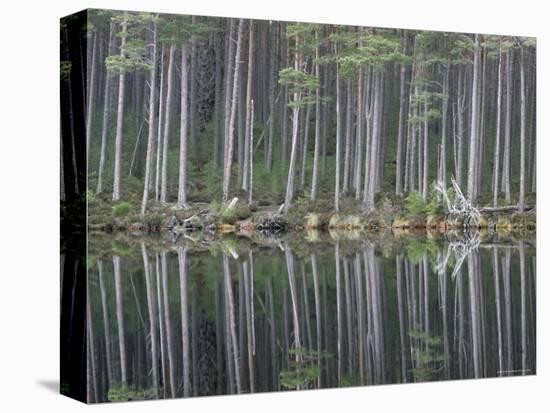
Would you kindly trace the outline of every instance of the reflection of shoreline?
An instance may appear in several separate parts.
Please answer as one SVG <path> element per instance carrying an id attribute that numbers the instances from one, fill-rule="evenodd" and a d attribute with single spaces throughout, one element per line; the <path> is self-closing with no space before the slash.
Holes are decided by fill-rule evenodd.
<path id="1" fill-rule="evenodd" d="M 263 246 L 237 237 L 226 237 L 194 250 L 178 241 L 165 248 L 162 240 L 137 238 L 125 245 L 118 239 L 114 250 L 99 252 L 92 241 L 91 255 L 98 254 L 99 267 L 90 267 L 90 290 L 97 370 L 95 379 L 101 400 L 128 400 L 207 395 L 384 384 L 534 374 L 536 365 L 535 284 L 535 248 L 527 248 L 526 242 L 491 244 L 470 238 L 470 244 L 418 236 L 395 239 L 391 249 L 384 248 L 383 240 L 331 241 L 330 237 L 315 241 L 299 238 L 279 240 Z M 104 382 L 107 351 L 111 354 L 112 381 L 108 385 Z M 119 285 L 114 284 L 113 253 L 120 257 Z M 121 362 L 126 364 L 126 386 L 120 386 Z M 453 274 L 458 259 L 454 251 L 465 252 L 461 267 Z M 124 323 L 117 321 L 118 308 L 123 309 Z M 450 247 L 451 252 L 445 263 L 443 258 Z M 102 240 L 112 246 L 114 238 Z M 125 357 L 121 359 L 119 349 L 124 349 Z"/>

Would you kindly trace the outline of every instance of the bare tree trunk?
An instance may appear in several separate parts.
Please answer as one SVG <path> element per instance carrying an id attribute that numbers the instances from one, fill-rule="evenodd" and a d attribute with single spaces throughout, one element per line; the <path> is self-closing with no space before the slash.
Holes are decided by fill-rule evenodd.
<path id="1" fill-rule="evenodd" d="M 405 115 L 407 111 L 406 104 L 406 86 L 405 82 L 406 68 L 405 64 L 401 64 L 400 71 L 400 85 L 399 108 L 399 118 L 396 155 L 396 185 L 395 187 L 396 195 L 403 195 L 403 185 L 402 181 L 403 177 L 403 147 L 404 135 L 406 126 Z M 406 35 L 403 35 L 403 54 L 407 55 L 407 40 Z"/>
<path id="2" fill-rule="evenodd" d="M 170 134 L 173 87 L 174 58 L 176 45 L 173 38 L 170 45 L 169 54 L 167 82 L 167 87 L 165 113 L 165 117 L 163 135 L 163 145 L 162 168 L 161 181 L 160 202 L 165 203 L 167 202 L 167 192 L 168 170 L 168 154 Z"/>
<path id="3" fill-rule="evenodd" d="M 89 83 L 88 86 L 86 122 L 86 164 L 88 169 L 89 161 L 92 118 L 93 113 L 94 99 L 95 85 L 97 74 L 96 65 L 97 55 L 97 50 L 99 41 L 97 29 L 92 35 L 92 54 Z"/>
<path id="4" fill-rule="evenodd" d="M 301 157 L 300 178 L 300 187 L 299 185 L 300 190 L 304 190 L 305 186 L 306 175 L 307 169 L 307 162 L 309 138 L 309 129 L 311 110 L 312 105 L 308 103 L 306 111 L 304 131 L 302 149 Z"/>
<path id="5" fill-rule="evenodd" d="M 293 116 L 292 121 L 292 133 L 291 154 L 286 190 L 284 208 L 284 212 L 287 213 L 292 201 L 294 194 L 294 181 L 295 177 L 298 143 L 299 121 L 299 102 L 301 98 L 301 94 L 297 90 L 293 94 L 294 107 L 292 109 Z M 301 57 L 299 52 L 297 49 L 295 56 L 294 68 L 296 71 L 300 70 L 301 62 Z M 298 47 L 299 40 L 297 36 L 296 41 Z"/>
<path id="6" fill-rule="evenodd" d="M 359 201 L 361 194 L 361 181 L 362 163 L 363 141 L 363 106 L 363 67 L 359 67 L 359 71 L 357 83 L 357 106 L 356 129 L 356 142 L 355 171 L 354 183 L 355 189 L 355 199 Z"/>
<path id="7" fill-rule="evenodd" d="M 346 195 L 348 194 L 349 190 L 350 175 L 352 151 L 352 138 L 351 134 L 352 124 L 351 116 L 352 108 L 353 94 L 351 84 L 351 80 L 348 79 L 346 82 L 346 118 L 345 139 L 344 170 L 343 181 L 343 185 L 342 192 Z"/>
<path id="8" fill-rule="evenodd" d="M 497 91 L 496 114 L 495 139 L 494 144 L 493 174 L 492 184 L 493 196 L 493 205 L 495 208 L 498 204 L 499 184 L 500 160 L 501 119 L 502 83 L 502 53 L 499 46 L 498 58 Z"/>
<path id="9" fill-rule="evenodd" d="M 234 135 L 237 99 L 239 86 L 240 64 L 241 45 L 242 41 L 243 23 L 243 19 L 239 19 L 239 21 L 234 66 L 234 70 L 230 117 L 229 116 L 228 134 L 226 138 L 226 148 L 227 148 L 225 157 L 223 181 L 223 202 L 227 201 L 229 196 L 229 190 L 231 174 L 231 169 L 233 158 Z"/>
<path id="10" fill-rule="evenodd" d="M 313 202 L 316 199 L 318 187 L 319 166 L 319 161 L 321 141 L 321 106 L 320 87 L 318 87 L 315 92 L 315 131 L 314 154 L 313 162 L 312 181 L 310 198 Z M 318 45 L 315 49 L 315 76 L 320 80 L 320 69 L 318 61 L 319 55 L 319 49 Z M 315 37 L 318 41 L 318 34 L 316 31 Z"/>
<path id="11" fill-rule="evenodd" d="M 526 157 L 525 154 L 526 140 L 525 136 L 526 122 L 525 81 L 524 47 L 520 46 L 520 103 L 520 165 L 519 188 L 519 199 L 518 206 L 519 212 L 523 212 L 525 207 L 525 161 Z"/>
<path id="12" fill-rule="evenodd" d="M 456 180 L 461 187 L 463 183 L 462 174 L 463 176 L 463 152 L 464 130 L 464 121 L 465 99 L 466 98 L 465 93 L 464 68 L 459 65 L 458 71 L 457 94 L 457 103 L 456 107 L 457 121 L 457 131 L 455 145 L 455 172 Z"/>
<path id="13" fill-rule="evenodd" d="M 428 104 L 426 100 L 424 103 L 424 115 L 423 124 L 424 128 L 423 151 L 423 168 L 422 191 L 422 196 L 426 201 L 428 194 L 428 178 L 429 168 L 428 145 L 428 139 L 429 135 L 428 130 L 428 118 L 429 114 L 428 109 Z"/>
<path id="14" fill-rule="evenodd" d="M 160 197 L 161 171 L 162 152 L 163 154 L 162 146 L 163 124 L 163 112 L 165 99 L 164 92 L 164 75 L 165 47 L 163 44 L 161 53 L 160 72 L 159 102 L 158 119 L 157 139 L 156 154 L 155 188 L 155 202 L 159 203 Z"/>
<path id="15" fill-rule="evenodd" d="M 376 177 L 378 173 L 378 162 L 377 155 L 378 151 L 379 129 L 380 105 L 381 74 L 377 72 L 373 73 L 374 79 L 373 121 L 372 134 L 372 138 L 370 146 L 371 154 L 370 153 L 369 167 L 370 171 L 369 176 L 369 185 L 364 198 L 365 200 L 365 210 L 370 211 L 374 206 L 374 198 L 376 183 Z"/>
<path id="16" fill-rule="evenodd" d="M 441 121 L 441 138 L 440 161 L 441 166 L 438 180 L 443 183 L 444 187 L 446 187 L 447 181 L 447 155 L 446 157 L 447 147 L 448 112 L 449 94 L 449 79 L 450 65 L 448 62 L 445 72 L 443 81 L 442 92 L 443 95 Z"/>
<path id="17" fill-rule="evenodd" d="M 277 110 L 276 98 L 275 98 L 277 87 L 277 37 L 275 29 L 275 23 L 272 23 L 270 35 L 271 36 L 271 40 L 269 76 L 269 107 L 270 113 L 269 117 L 268 134 L 266 142 L 265 164 L 268 171 L 272 171 L 273 155 L 273 150 L 274 130 L 275 118 Z"/>
<path id="18" fill-rule="evenodd" d="M 467 191 L 469 200 L 474 203 L 475 199 L 476 161 L 478 155 L 479 145 L 478 127 L 479 107 L 479 93 L 478 89 L 479 77 L 479 70 L 481 53 L 479 35 L 475 34 L 474 51 L 473 75 L 472 88 L 471 115 L 469 153 Z"/>
<path id="19" fill-rule="evenodd" d="M 186 40 L 182 41 L 181 76 L 181 104 L 180 127 L 179 171 L 178 194 L 178 202 L 177 204 L 179 208 L 187 208 L 187 145 L 188 123 L 188 48 L 188 44 Z"/>
<path id="20" fill-rule="evenodd" d="M 513 49 L 509 49 L 506 54 L 507 57 L 506 62 L 507 66 L 506 71 L 506 100 L 505 113 L 504 136 L 503 168 L 502 179 L 502 190 L 505 194 L 505 200 L 510 203 L 511 197 L 510 179 L 511 147 L 511 141 L 512 105 L 513 58 Z"/>
<path id="21" fill-rule="evenodd" d="M 335 175 L 334 207 L 336 212 L 340 211 L 339 210 L 340 184 L 340 169 L 341 147 L 341 127 L 342 121 L 341 121 L 340 98 L 340 80 L 338 63 L 336 63 L 336 133 L 336 152 Z M 360 126 L 361 122 L 359 118 L 357 129 L 360 130 Z M 358 138 L 362 140 L 361 132 L 358 132 Z M 361 105 L 358 105 L 358 109 L 361 114 Z M 335 44 L 335 54 L 337 54 L 337 47 Z M 361 93 L 359 91 L 359 97 L 361 97 Z"/>
<path id="22" fill-rule="evenodd" d="M 244 155 L 242 188 L 244 191 L 248 191 L 250 187 L 249 178 L 249 171 L 252 165 L 249 165 L 250 161 L 250 156 L 249 149 L 251 146 L 251 137 L 252 127 L 254 120 L 251 113 L 252 97 L 253 90 L 252 89 L 252 84 L 254 64 L 254 25 L 253 20 L 249 20 L 249 39 L 248 64 L 246 98 L 246 113 Z"/>
<path id="23" fill-rule="evenodd" d="M 156 97 L 157 88 L 156 84 L 157 70 L 157 23 L 156 20 L 153 24 L 153 37 L 152 62 L 152 68 L 150 76 L 149 85 L 150 89 L 149 102 L 148 137 L 146 160 L 143 193 L 141 209 L 141 214 L 144 215 L 147 205 L 152 171 L 151 171 L 153 156 L 155 133 L 154 125 L 155 125 L 155 111 L 157 95 Z"/>
<path id="24" fill-rule="evenodd" d="M 125 73 L 124 69 L 121 69 L 119 76 L 118 109 L 117 107 L 117 122 L 115 144 L 114 176 L 113 193 L 112 197 L 113 201 L 118 201 L 120 198 L 120 191 L 121 183 L 120 185 L 121 173 L 121 157 L 123 134 L 124 99 L 125 89 Z M 125 49 L 127 34 L 127 29 L 128 21 L 126 17 L 121 24 L 121 37 L 120 54 L 121 58 L 125 58 Z"/>

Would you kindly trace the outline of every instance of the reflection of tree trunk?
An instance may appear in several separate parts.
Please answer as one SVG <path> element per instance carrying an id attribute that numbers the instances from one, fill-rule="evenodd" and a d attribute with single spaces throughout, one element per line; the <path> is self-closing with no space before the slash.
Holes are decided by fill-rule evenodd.
<path id="1" fill-rule="evenodd" d="M 269 303 L 269 311 L 271 323 L 270 330 L 270 340 L 272 363 L 271 361 L 272 371 L 272 377 L 273 385 L 272 390 L 275 390 L 279 388 L 278 383 L 278 372 L 280 367 L 279 365 L 278 358 L 279 350 L 277 346 L 276 337 L 276 323 L 274 304 L 273 289 L 272 282 L 272 278 L 269 278 L 267 286 L 268 291 Z"/>
<path id="2" fill-rule="evenodd" d="M 481 370 L 480 349 L 481 345 L 480 340 L 480 329 L 478 289 L 478 284 L 479 270 L 476 253 L 471 253 L 468 257 L 468 279 L 470 299 L 471 324 L 472 346 L 472 352 L 474 371 L 474 378 L 481 378 Z"/>
<path id="3" fill-rule="evenodd" d="M 303 304 L 300 310 L 300 314 L 304 320 L 302 324 L 302 331 L 304 327 L 307 335 L 307 343 L 303 343 L 304 347 L 309 348 L 313 348 L 313 337 L 311 333 L 311 329 L 309 321 L 309 301 L 307 295 L 307 288 L 306 267 L 306 263 L 302 260 L 300 260 L 300 269 L 302 281 L 302 288 Z"/>
<path id="4" fill-rule="evenodd" d="M 120 257 L 115 255 L 113 258 L 114 270 L 116 305 L 116 310 L 118 329 L 119 347 L 120 353 L 121 383 L 123 387 L 126 387 L 128 383 L 127 379 L 126 360 L 126 350 L 124 330 L 124 320 L 123 301 L 120 270 Z"/>
<path id="5" fill-rule="evenodd" d="M 511 251 L 507 249 L 505 256 L 502 260 L 503 272 L 503 284 L 504 300 L 506 343 L 506 365 L 504 369 L 506 371 L 513 370 L 512 357 L 512 312 L 510 271 L 511 255 Z"/>
<path id="6" fill-rule="evenodd" d="M 180 247 L 178 250 L 179 274 L 180 278 L 180 289 L 181 311 L 182 343 L 183 380 L 183 391 L 184 397 L 188 397 L 190 394 L 190 381 L 189 368 L 190 364 L 189 347 L 189 327 L 188 304 L 188 290 L 187 285 L 188 281 L 187 266 L 187 255 L 186 250 Z"/>
<path id="7" fill-rule="evenodd" d="M 464 335 L 464 314 L 463 291 L 462 270 L 459 270 L 456 277 L 456 283 L 457 287 L 456 294 L 456 299 L 458 302 L 458 315 L 454 318 L 457 319 L 458 329 L 457 351 L 458 355 L 459 373 L 459 378 L 465 378 L 464 361 L 465 350 Z"/>
<path id="8" fill-rule="evenodd" d="M 247 335 L 247 348 L 248 360 L 249 380 L 250 392 L 254 393 L 255 391 L 254 354 L 253 346 L 252 327 L 253 322 L 252 313 L 252 308 L 251 285 L 249 277 L 249 268 L 246 262 L 243 265 L 244 278 L 245 300 L 246 325 Z"/>
<path id="9" fill-rule="evenodd" d="M 147 301 L 148 305 L 149 323 L 151 346 L 152 373 L 153 381 L 153 387 L 155 394 L 155 398 L 159 397 L 158 365 L 157 334 L 155 304 L 153 289 L 152 285 L 149 261 L 147 254 L 145 243 L 142 240 L 141 245 L 146 287 Z"/>
<path id="10" fill-rule="evenodd" d="M 373 248 L 370 247 L 364 250 L 364 260 L 366 267 L 368 264 L 368 270 L 366 270 L 370 283 L 368 284 L 371 294 L 370 294 L 372 310 L 372 319 L 374 348 L 375 372 L 375 383 L 384 383 L 383 359 L 384 355 L 383 342 L 381 296 L 380 291 L 379 274 Z"/>
<path id="11" fill-rule="evenodd" d="M 318 274 L 317 259 L 315 254 L 311 254 L 311 259 L 314 287 L 315 312 L 316 326 L 316 341 L 317 351 L 319 355 L 318 362 L 320 370 L 321 367 L 321 359 L 320 355 L 321 351 L 321 307 L 320 298 L 319 283 Z M 321 388 L 321 374 L 319 377 L 318 387 Z"/>
<path id="12" fill-rule="evenodd" d="M 98 387 L 96 363 L 95 337 L 94 333 L 92 313 L 89 290 L 89 278 L 86 290 L 86 297 L 87 329 L 88 354 L 89 360 L 87 367 L 87 403 L 95 403 L 99 402 L 98 393 Z"/>
<path id="13" fill-rule="evenodd" d="M 364 297 L 361 279 L 361 266 L 359 254 L 355 254 L 355 264 L 354 268 L 356 285 L 357 316 L 358 350 L 357 348 L 359 363 L 359 376 L 361 385 L 365 384 L 364 377 L 364 342 L 363 337 L 364 325 L 364 321 L 363 317 L 364 313 L 364 308 L 363 299 Z"/>
<path id="14" fill-rule="evenodd" d="M 440 304 L 442 313 L 443 329 L 443 352 L 444 350 L 443 358 L 443 377 L 446 379 L 450 379 L 450 355 L 448 333 L 447 298 L 447 276 L 446 267 L 442 267 L 444 268 L 439 272 L 439 276 Z"/>
<path id="15" fill-rule="evenodd" d="M 220 298 L 220 283 L 216 281 L 214 296 L 215 307 L 216 315 L 215 319 L 216 337 L 216 363 L 217 379 L 216 383 L 217 387 L 217 394 L 223 394 L 223 379 L 224 375 L 223 362 L 223 341 L 222 339 L 224 331 L 222 321 L 223 315 L 222 304 L 219 302 L 224 300 Z"/>
<path id="16" fill-rule="evenodd" d="M 156 270 L 157 292 L 158 313 L 159 321 L 160 345 L 161 366 L 162 370 L 162 378 L 163 396 L 166 397 L 167 379 L 166 373 L 165 350 L 166 347 L 165 342 L 164 321 L 163 312 L 163 302 L 161 290 L 162 288 L 162 280 L 160 274 L 160 263 L 159 256 L 157 253 L 156 258 Z"/>
<path id="17" fill-rule="evenodd" d="M 351 292 L 349 274 L 349 263 L 348 258 L 344 256 L 343 260 L 344 272 L 344 286 L 345 290 L 346 312 L 346 325 L 347 331 L 348 353 L 348 376 L 352 377 L 353 373 L 353 350 L 352 327 L 352 313 Z"/>
<path id="18" fill-rule="evenodd" d="M 337 310 L 337 361 L 338 365 L 337 370 L 338 386 L 341 386 L 342 380 L 342 326 L 342 322 L 341 295 L 342 297 L 341 288 L 340 259 L 339 252 L 339 243 L 337 242 L 335 246 L 335 256 L 336 278 L 336 288 Z"/>
<path id="19" fill-rule="evenodd" d="M 223 257 L 223 265 L 227 307 L 229 319 L 229 327 L 231 340 L 232 354 L 234 366 L 234 372 L 236 384 L 236 389 L 237 393 L 241 393 L 241 379 L 239 369 L 238 354 L 239 352 L 237 338 L 234 310 L 234 302 L 229 265 L 228 255 L 224 254 Z"/>
<path id="20" fill-rule="evenodd" d="M 103 318 L 103 322 L 105 342 L 106 366 L 107 370 L 108 388 L 113 382 L 112 371 L 112 364 L 111 341 L 109 324 L 109 320 L 107 299 L 104 280 L 103 267 L 103 262 L 99 259 L 97 263 L 99 275 L 99 283 L 102 306 Z"/>
<path id="21" fill-rule="evenodd" d="M 283 279 L 281 280 L 282 284 L 282 312 L 283 310 L 282 319 L 283 350 L 282 368 L 284 369 L 288 367 L 288 358 L 289 340 L 290 342 L 289 333 L 288 306 L 288 302 L 287 285 L 286 281 Z"/>
<path id="22" fill-rule="evenodd" d="M 161 266 L 164 302 L 164 315 L 165 323 L 168 364 L 168 371 L 171 397 L 176 397 L 175 369 L 173 339 L 169 303 L 169 293 L 166 252 L 161 252 Z"/>
<path id="23" fill-rule="evenodd" d="M 302 347 L 301 343 L 299 321 L 299 317 L 297 303 L 296 282 L 295 278 L 294 265 L 294 259 L 291 251 L 287 244 L 285 247 L 285 256 L 287 268 L 291 296 L 292 306 L 293 321 L 294 337 L 294 344 L 296 349 L 300 349 Z M 295 355 L 296 362 L 301 362 L 302 360 L 301 354 L 298 350 Z"/>
<path id="24" fill-rule="evenodd" d="M 498 375 L 500 375 L 503 369 L 502 350 L 502 330 L 501 313 L 500 294 L 499 275 L 499 271 L 498 252 L 496 246 L 493 250 L 493 271 L 494 279 L 495 297 L 497 325 L 497 337 L 498 359 Z"/>
<path id="25" fill-rule="evenodd" d="M 396 281 L 397 297 L 398 313 L 399 323 L 401 358 L 401 374 L 403 382 L 407 382 L 406 343 L 405 339 L 406 335 L 406 327 L 404 303 L 402 280 L 403 264 L 403 255 L 396 255 Z"/>
<path id="26" fill-rule="evenodd" d="M 527 366 L 527 333 L 526 304 L 526 285 L 525 262 L 525 257 L 524 244 L 522 240 L 519 245 L 520 269 L 520 279 L 521 313 L 521 365 L 522 370 L 521 374 L 524 375 L 526 374 Z"/>

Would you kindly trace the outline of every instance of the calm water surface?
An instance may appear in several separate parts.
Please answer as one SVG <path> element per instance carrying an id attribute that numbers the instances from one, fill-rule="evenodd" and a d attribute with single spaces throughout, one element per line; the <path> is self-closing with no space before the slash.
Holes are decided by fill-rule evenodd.
<path id="1" fill-rule="evenodd" d="M 93 401 L 163 398 L 337 387 L 535 374 L 536 359 L 535 312 L 535 241 L 470 237 L 384 236 L 376 239 L 312 233 L 285 239 L 266 238 L 253 241 L 231 237 L 205 239 L 202 235 L 178 239 L 90 237 L 89 287 L 90 323 L 88 327 L 88 377 Z"/>

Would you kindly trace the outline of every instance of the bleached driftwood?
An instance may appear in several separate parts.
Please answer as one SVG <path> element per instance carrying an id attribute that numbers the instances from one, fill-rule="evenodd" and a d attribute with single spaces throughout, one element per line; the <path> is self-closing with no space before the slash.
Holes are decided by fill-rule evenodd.
<path id="1" fill-rule="evenodd" d="M 446 221 L 449 216 L 463 217 L 463 227 L 476 227 L 479 225 L 480 215 L 479 209 L 474 206 L 471 201 L 466 198 L 455 179 L 451 177 L 453 196 L 451 200 L 444 185 L 442 182 L 438 182 L 435 186 L 435 190 L 438 195 L 445 205 L 447 210 L 447 214 L 445 220 Z"/>

